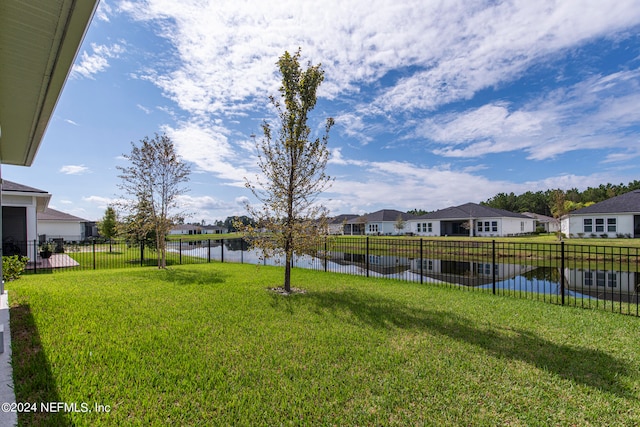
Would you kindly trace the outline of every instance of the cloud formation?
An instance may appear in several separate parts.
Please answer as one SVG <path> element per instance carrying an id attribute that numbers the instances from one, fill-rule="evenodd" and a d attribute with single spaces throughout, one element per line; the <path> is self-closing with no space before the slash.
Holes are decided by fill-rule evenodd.
<path id="1" fill-rule="evenodd" d="M 68 175 L 81 175 L 90 172 L 89 168 L 83 165 L 65 165 L 60 168 L 59 172 Z"/>
<path id="2" fill-rule="evenodd" d="M 76 62 L 72 68 L 71 73 L 71 78 L 85 78 L 94 79 L 95 75 L 106 70 L 109 66 L 109 59 L 117 58 L 126 51 L 123 45 L 116 43 L 109 46 L 92 43 L 91 46 L 92 52 L 90 55 L 86 50 L 81 53 L 79 62 Z"/>

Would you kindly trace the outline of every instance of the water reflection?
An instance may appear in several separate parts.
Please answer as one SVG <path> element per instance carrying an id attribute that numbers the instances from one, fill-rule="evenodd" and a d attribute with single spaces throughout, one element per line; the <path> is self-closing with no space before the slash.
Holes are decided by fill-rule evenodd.
<path id="1" fill-rule="evenodd" d="M 480 261 L 429 259 L 421 259 L 404 257 L 330 251 L 309 255 L 294 256 L 294 267 L 358 275 L 393 278 L 424 283 L 450 283 L 485 289 L 495 288 L 504 291 L 527 292 L 550 295 L 561 295 L 561 273 L 559 267 L 541 267 L 524 264 L 493 263 Z M 594 270 L 565 268 L 564 273 L 565 295 L 588 299 L 592 298 L 637 303 L 640 289 L 640 273 L 611 270 Z M 263 258 L 259 250 L 247 249 L 246 243 L 240 240 L 225 240 L 223 245 L 219 241 L 199 242 L 172 242 L 169 249 L 176 252 L 181 251 L 183 255 L 201 257 L 219 261 L 269 265 L 284 265 L 284 256 Z"/>

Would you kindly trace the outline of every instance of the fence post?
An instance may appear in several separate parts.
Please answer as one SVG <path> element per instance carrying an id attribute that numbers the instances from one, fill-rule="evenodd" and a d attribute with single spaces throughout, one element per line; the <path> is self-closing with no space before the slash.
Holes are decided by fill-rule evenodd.
<path id="1" fill-rule="evenodd" d="M 220 238 L 221 246 L 221 263 L 225 262 L 224 261 L 224 238 L 222 238 L 221 240 Z"/>
<path id="2" fill-rule="evenodd" d="M 92 242 L 92 251 L 93 265 L 93 269 L 96 270 L 96 247 L 95 238 Z"/>
<path id="3" fill-rule="evenodd" d="M 565 278 L 564 274 L 565 268 L 565 243 L 563 240 L 561 243 L 561 259 L 560 278 L 561 298 L 561 302 L 563 306 L 565 303 Z"/>
<path id="4" fill-rule="evenodd" d="M 141 241 L 140 244 L 140 265 L 141 267 L 144 266 L 144 241 Z"/>
<path id="5" fill-rule="evenodd" d="M 182 240 L 180 237 L 179 242 L 179 264 L 182 265 Z"/>
<path id="6" fill-rule="evenodd" d="M 210 263 L 211 261 L 211 239 L 206 240 L 208 241 L 207 247 L 208 251 L 207 262 Z"/>
<path id="7" fill-rule="evenodd" d="M 33 243 L 34 243 L 33 249 L 34 255 L 33 257 L 34 261 L 34 274 L 37 274 L 37 264 L 38 248 L 37 240 L 34 239 Z"/>
<path id="8" fill-rule="evenodd" d="M 419 255 L 420 271 L 420 283 L 423 284 L 424 282 L 424 273 L 423 269 L 424 265 L 423 252 L 423 240 L 424 239 L 420 238 L 420 251 Z"/>
<path id="9" fill-rule="evenodd" d="M 366 236 L 366 250 L 365 259 L 366 273 L 366 277 L 369 277 L 369 236 Z"/>
<path id="10" fill-rule="evenodd" d="M 241 264 L 245 263 L 244 262 L 244 239 L 240 239 L 241 258 Z"/>
<path id="11" fill-rule="evenodd" d="M 492 240 L 492 267 L 491 265 L 492 273 L 492 289 L 494 296 L 496 293 L 496 273 L 495 269 L 496 263 L 496 244 L 495 240 Z"/>
<path id="12" fill-rule="evenodd" d="M 328 266 L 327 267 L 328 262 L 327 249 L 328 249 L 327 244 L 327 237 L 325 234 L 324 239 L 324 251 L 323 255 L 324 263 L 324 271 L 327 272 Z"/>

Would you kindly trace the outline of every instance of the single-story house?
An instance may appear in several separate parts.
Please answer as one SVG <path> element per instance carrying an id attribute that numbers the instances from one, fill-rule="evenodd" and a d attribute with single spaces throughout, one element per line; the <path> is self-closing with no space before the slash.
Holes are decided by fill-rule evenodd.
<path id="1" fill-rule="evenodd" d="M 410 231 L 407 225 L 409 220 L 413 219 L 414 215 L 391 209 L 384 209 L 347 220 L 344 229 L 344 234 L 353 235 L 396 235 L 403 234 Z"/>
<path id="2" fill-rule="evenodd" d="M 188 224 L 180 224 L 173 226 L 169 233 L 171 235 L 192 235 L 203 234 L 203 227 L 198 225 Z"/>
<path id="3" fill-rule="evenodd" d="M 26 256 L 28 243 L 37 241 L 39 233 L 37 220 L 37 216 L 46 210 L 52 195 L 45 191 L 3 179 L 2 184 L 2 246 L 4 255 L 12 255 L 21 254 Z"/>
<path id="4" fill-rule="evenodd" d="M 617 237 L 621 236 L 639 238 L 640 234 L 640 190 L 635 190 L 569 213 L 561 219 L 561 231 L 568 237 Z"/>
<path id="5" fill-rule="evenodd" d="M 536 219 L 536 230 L 539 228 L 543 228 L 545 232 L 550 233 L 554 233 L 560 231 L 560 221 L 559 219 L 540 214 L 528 212 L 523 212 L 522 214 L 529 217 Z"/>
<path id="6" fill-rule="evenodd" d="M 467 203 L 462 205 L 450 207 L 413 218 L 408 221 L 407 231 L 420 236 L 475 236 L 494 237 L 527 234 L 535 231 L 535 220 L 524 215 L 473 203 Z"/>
<path id="7" fill-rule="evenodd" d="M 50 241 L 56 239 L 62 239 L 65 241 L 80 242 L 91 236 L 91 228 L 92 222 L 76 216 L 52 209 L 47 207 L 44 211 L 37 214 L 37 219 L 38 233 L 40 241 Z"/>
<path id="8" fill-rule="evenodd" d="M 229 231 L 224 227 L 216 225 L 205 225 L 200 227 L 202 228 L 204 234 L 225 234 Z"/>
<path id="9" fill-rule="evenodd" d="M 327 229 L 329 235 L 334 235 L 351 234 L 346 230 L 351 230 L 351 227 L 346 223 L 350 220 L 354 219 L 358 217 L 358 215 L 352 214 L 342 214 L 328 219 L 328 231 Z"/>

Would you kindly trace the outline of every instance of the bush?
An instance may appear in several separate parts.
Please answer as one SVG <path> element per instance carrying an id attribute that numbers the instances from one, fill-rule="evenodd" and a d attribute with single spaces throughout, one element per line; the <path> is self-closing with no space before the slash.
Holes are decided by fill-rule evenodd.
<path id="1" fill-rule="evenodd" d="M 3 276 L 5 281 L 17 280 L 24 271 L 29 258 L 19 255 L 14 255 L 12 256 L 3 256 Z"/>

